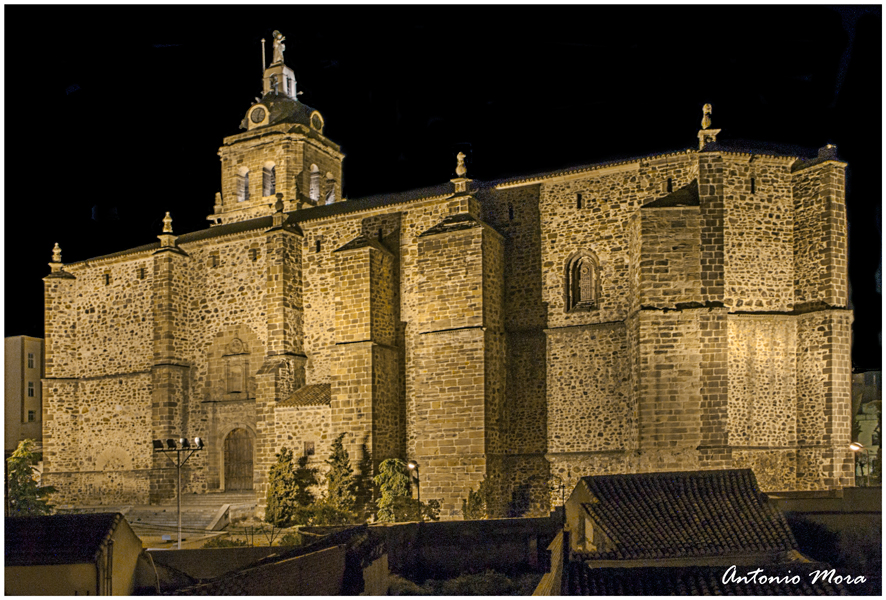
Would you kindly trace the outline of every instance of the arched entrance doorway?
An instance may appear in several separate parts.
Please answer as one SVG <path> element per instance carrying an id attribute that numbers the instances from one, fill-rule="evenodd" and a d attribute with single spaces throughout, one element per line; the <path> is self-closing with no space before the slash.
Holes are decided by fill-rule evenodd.
<path id="1" fill-rule="evenodd" d="M 243 428 L 238 428 L 231 431 L 225 439 L 224 446 L 224 458 L 225 490 L 253 490 L 253 441 L 247 430 Z"/>

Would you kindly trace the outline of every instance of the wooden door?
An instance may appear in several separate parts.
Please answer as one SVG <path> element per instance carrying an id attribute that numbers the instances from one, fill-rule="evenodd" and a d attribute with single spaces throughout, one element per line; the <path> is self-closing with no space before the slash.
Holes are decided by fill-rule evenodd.
<path id="1" fill-rule="evenodd" d="M 224 441 L 225 490 L 253 490 L 253 444 L 248 432 L 242 428 L 232 430 Z"/>

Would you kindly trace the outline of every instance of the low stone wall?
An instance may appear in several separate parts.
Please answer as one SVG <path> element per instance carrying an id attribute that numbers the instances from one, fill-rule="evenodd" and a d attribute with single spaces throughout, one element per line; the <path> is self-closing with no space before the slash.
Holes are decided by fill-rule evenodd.
<path id="1" fill-rule="evenodd" d="M 875 487 L 865 488 L 845 488 L 841 490 L 798 492 L 772 492 L 767 494 L 783 513 L 794 515 L 816 522 L 835 532 L 846 532 L 855 528 L 868 528 L 882 525 L 882 488 Z"/>
<path id="2" fill-rule="evenodd" d="M 153 550 L 149 552 L 155 564 L 167 566 L 196 579 L 211 579 L 254 563 L 268 556 L 279 553 L 289 548 L 276 546 L 274 547 L 244 547 L 174 550 Z"/>

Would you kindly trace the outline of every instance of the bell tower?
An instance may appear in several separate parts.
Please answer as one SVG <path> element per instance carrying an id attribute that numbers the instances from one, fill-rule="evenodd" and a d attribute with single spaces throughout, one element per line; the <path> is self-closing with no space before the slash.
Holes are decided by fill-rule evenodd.
<path id="1" fill-rule="evenodd" d="M 295 74 L 284 62 L 285 38 L 278 30 L 273 33 L 273 61 L 263 70 L 262 95 L 247 111 L 240 125 L 245 132 L 225 138 L 219 152 L 222 170 L 221 191 L 217 193 L 213 213 L 207 217 L 214 225 L 240 221 L 273 214 L 277 193 L 283 193 L 284 210 L 288 212 L 307 207 L 333 203 L 341 201 L 343 155 L 339 146 L 323 136 L 325 121 L 320 112 L 298 101 Z"/>

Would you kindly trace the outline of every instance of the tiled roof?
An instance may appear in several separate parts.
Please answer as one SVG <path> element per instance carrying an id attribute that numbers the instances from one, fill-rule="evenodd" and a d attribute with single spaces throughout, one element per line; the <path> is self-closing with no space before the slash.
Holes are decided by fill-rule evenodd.
<path id="1" fill-rule="evenodd" d="M 593 568 L 582 562 L 572 562 L 566 568 L 563 580 L 562 595 L 579 596 L 603 596 L 610 595 L 633 596 L 696 595 L 756 595 L 761 596 L 780 595 L 850 595 L 856 591 L 851 588 L 852 584 L 830 583 L 823 576 L 814 580 L 813 571 L 830 569 L 824 563 L 794 563 L 754 567 L 742 566 L 735 569 L 735 578 L 730 578 L 725 567 Z M 764 569 L 754 578 L 747 574 L 759 568 Z"/>
<path id="2" fill-rule="evenodd" d="M 292 407 L 329 405 L 331 400 L 331 388 L 330 384 L 316 384 L 304 386 L 295 391 L 289 398 L 278 403 L 277 407 Z"/>
<path id="3" fill-rule="evenodd" d="M 96 513 L 92 514 L 72 514 L 5 518 L 5 566 L 55 565 L 89 563 L 94 561 L 105 540 L 110 537 L 123 518 L 121 513 Z"/>
<path id="4" fill-rule="evenodd" d="M 698 183 L 697 178 L 687 185 L 661 198 L 655 200 L 644 205 L 642 208 L 663 208 L 689 206 L 700 206 Z"/>
<path id="5" fill-rule="evenodd" d="M 333 251 L 334 253 L 368 247 L 373 247 L 381 250 L 387 253 L 391 253 L 380 242 L 373 238 L 368 237 L 364 234 L 360 234 L 355 238 L 341 247 Z"/>
<path id="6" fill-rule="evenodd" d="M 458 214 L 445 217 L 441 222 L 422 233 L 417 237 L 423 237 L 440 233 L 449 232 L 481 227 L 483 226 L 477 219 L 470 215 L 466 214 Z"/>
<path id="7" fill-rule="evenodd" d="M 783 516 L 760 492 L 753 472 L 749 469 L 598 476 L 583 478 L 580 482 L 590 494 L 591 501 L 582 505 L 595 523 L 612 542 L 614 549 L 585 555 L 587 559 L 633 559 L 706 556 L 788 551 L 796 548 L 796 542 Z"/>

